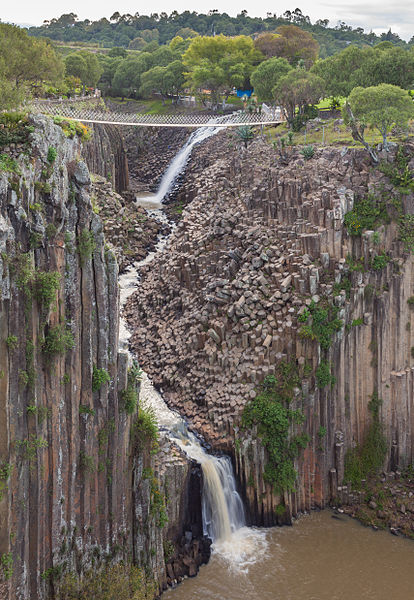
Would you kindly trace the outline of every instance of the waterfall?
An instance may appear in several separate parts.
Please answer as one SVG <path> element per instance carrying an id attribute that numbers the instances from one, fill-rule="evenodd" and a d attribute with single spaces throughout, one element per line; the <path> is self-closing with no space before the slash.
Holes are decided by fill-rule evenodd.
<path id="1" fill-rule="evenodd" d="M 194 146 L 198 144 L 219 132 L 221 128 L 212 126 L 200 128 L 191 134 L 187 141 L 174 158 L 163 175 L 157 191 L 154 198 L 154 201 L 161 202 L 170 191 L 176 179 L 183 171 Z M 221 117 L 214 120 L 219 123 L 229 117 Z"/>
<path id="2" fill-rule="evenodd" d="M 266 548 L 265 533 L 245 526 L 245 516 L 242 500 L 238 492 L 230 458 L 225 456 L 217 457 L 208 454 L 197 436 L 189 430 L 185 421 L 178 413 L 169 409 L 161 395 L 154 387 L 145 372 L 141 384 L 140 403 L 154 411 L 160 431 L 181 448 L 189 457 L 200 464 L 203 474 L 202 509 L 203 531 L 213 542 L 213 551 L 217 552 L 240 570 L 247 569 Z M 162 177 L 159 188 L 155 196 L 142 198 L 143 205 L 153 217 L 165 221 L 165 216 L 162 210 L 162 200 L 171 189 L 177 177 L 183 170 L 194 146 L 219 132 L 220 128 L 212 126 L 211 128 L 201 128 L 192 133 L 186 143 L 179 151 Z M 119 279 L 121 309 L 127 299 L 139 287 L 139 271 L 142 266 L 151 262 L 166 246 L 169 236 L 159 238 L 155 251 L 151 253 L 143 260 L 128 269 Z M 127 349 L 129 339 L 131 334 L 123 318 L 121 318 L 120 329 L 120 347 Z M 222 121 L 227 117 L 222 117 L 218 120 Z"/>

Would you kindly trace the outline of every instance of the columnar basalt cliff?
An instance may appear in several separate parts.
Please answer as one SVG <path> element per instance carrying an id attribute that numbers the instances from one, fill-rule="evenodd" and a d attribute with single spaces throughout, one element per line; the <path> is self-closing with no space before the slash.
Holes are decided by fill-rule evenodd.
<path id="1" fill-rule="evenodd" d="M 197 478 L 189 461 L 165 439 L 154 457 L 130 405 L 126 410 L 125 391 L 136 400 L 136 383 L 127 353 L 118 352 L 119 298 L 117 261 L 105 245 L 101 220 L 92 210 L 90 178 L 78 136 L 68 140 L 61 128 L 45 117 L 37 116 L 20 125 L 27 140 L 5 147 L 9 158 L 0 171 L 0 489 L 0 597 L 5 600 L 34 600 L 57 596 L 67 574 L 76 577 L 93 568 L 97 575 L 101 566 L 124 561 L 145 567 L 155 578 L 156 589 L 166 586 L 167 580 L 187 574 L 201 562 L 202 553 L 191 533 L 183 542 L 184 531 L 194 531 L 194 538 L 200 535 L 201 507 L 189 518 L 189 505 L 196 506 L 190 493 L 197 488 Z M 165 559 L 171 560 L 168 574 Z M 168 541 L 168 556 L 163 552 Z"/>
<path id="2" fill-rule="evenodd" d="M 291 515 L 324 504 L 348 491 L 343 482 L 346 452 L 362 442 L 372 418 L 368 406 L 372 396 L 383 399 L 379 413 L 387 438 L 387 453 L 383 468 L 401 467 L 413 461 L 414 343 L 413 323 L 414 265 L 400 222 L 409 223 L 413 210 L 413 195 L 398 196 L 388 178 L 372 168 L 364 151 L 323 147 L 308 162 L 295 150 L 280 157 L 266 141 L 256 139 L 247 151 L 236 150 L 226 134 L 212 139 L 196 151 L 188 182 L 180 194 L 183 202 L 190 200 L 166 253 L 144 273 L 140 291 L 129 301 L 128 316 L 136 330 L 133 339 L 141 361 L 170 404 L 186 414 L 193 426 L 209 440 L 215 449 L 231 453 L 248 503 L 252 523 L 267 524 L 289 520 Z M 298 476 L 294 492 L 276 493 L 263 477 L 268 458 L 254 429 L 241 429 L 241 415 L 267 376 L 276 374 L 282 364 L 292 365 L 299 377 L 292 391 L 291 408 L 303 411 L 304 424 L 291 426 L 291 433 L 307 433 L 310 441 L 295 461 Z M 375 230 L 352 236 L 344 225 L 344 215 L 370 192 L 385 202 L 389 216 L 376 224 Z"/>
<path id="3" fill-rule="evenodd" d="M 126 191 L 129 187 L 129 175 L 127 153 L 124 138 L 121 130 L 117 127 L 113 125 L 109 125 L 93 124 L 93 134 L 90 140 L 84 145 L 83 154 L 89 169 L 93 173 L 106 178 L 110 181 L 115 191 L 119 193 Z"/>

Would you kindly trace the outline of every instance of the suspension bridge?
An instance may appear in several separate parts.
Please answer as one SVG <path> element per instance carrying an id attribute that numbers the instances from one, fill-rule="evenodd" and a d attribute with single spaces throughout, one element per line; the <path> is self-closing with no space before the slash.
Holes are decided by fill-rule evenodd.
<path id="1" fill-rule="evenodd" d="M 279 108 L 273 109 L 266 108 L 258 112 L 235 111 L 227 115 L 197 114 L 188 113 L 180 114 L 153 114 L 118 112 L 96 108 L 78 107 L 74 104 L 65 102 L 37 101 L 31 107 L 34 112 L 39 112 L 51 116 L 56 116 L 85 123 L 107 124 L 142 127 L 170 127 L 185 128 L 218 127 L 224 128 L 246 126 L 276 125 L 285 121 Z"/>

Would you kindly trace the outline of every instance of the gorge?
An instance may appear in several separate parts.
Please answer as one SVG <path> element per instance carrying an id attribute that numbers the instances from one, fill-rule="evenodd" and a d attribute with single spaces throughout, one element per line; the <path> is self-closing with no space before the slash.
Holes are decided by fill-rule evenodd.
<path id="1" fill-rule="evenodd" d="M 345 475 L 351 454 L 357 455 L 374 423 L 380 423 L 387 442 L 381 465 L 385 486 L 395 489 L 402 470 L 413 463 L 413 259 L 406 242 L 414 206 L 412 193 L 400 194 L 385 173 L 372 168 L 363 150 L 331 147 L 319 148 L 309 162 L 294 148 L 282 157 L 262 134 L 243 150 L 234 135 L 204 129 L 185 141 L 164 180 L 147 176 L 143 190 L 159 189 L 139 207 L 140 183 L 130 175 L 155 159 L 145 143 L 132 170 L 126 140 L 109 128 L 96 127 L 92 139 L 81 146 L 82 131 L 71 138 L 47 117 L 33 116 L 20 126 L 28 129 L 26 142 L 8 146 L 15 168 L 0 175 L 1 314 L 0 415 L 3 433 L 0 440 L 0 552 L 3 574 L 0 596 L 8 599 L 72 598 L 78 576 L 123 563 L 138 565 L 148 582 L 145 598 L 195 572 L 209 557 L 213 542 L 212 569 L 220 556 L 231 563 L 235 545 L 242 552 L 232 561 L 249 570 L 253 557 L 266 553 L 271 536 L 285 535 L 245 526 L 289 524 L 304 511 L 360 501 L 363 494 Z M 343 221 L 362 198 L 371 198 L 376 218 L 355 236 Z M 263 389 L 275 398 L 282 435 L 277 449 L 265 437 L 276 438 L 263 425 Z M 178 598 L 216 597 L 203 586 L 196 596 L 197 578 L 167 593 Z M 159 207 L 175 178 L 189 159 L 184 180 Z M 409 491 L 401 491 L 409 529 L 412 503 Z M 397 540 L 404 571 L 408 540 Z M 408 168 L 414 167 L 410 145 L 405 147 Z M 287 485 L 278 487 L 272 466 Z M 154 411 L 161 431 L 152 433 Z M 119 299 L 117 255 L 121 267 Z M 126 321 L 118 330 L 120 309 Z M 236 533 L 235 544 L 225 544 Z M 389 162 L 397 160 L 395 147 Z"/>

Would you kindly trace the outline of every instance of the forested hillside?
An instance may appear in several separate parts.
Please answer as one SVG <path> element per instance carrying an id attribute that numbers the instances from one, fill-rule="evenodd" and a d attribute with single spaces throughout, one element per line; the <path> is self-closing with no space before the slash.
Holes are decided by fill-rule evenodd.
<path id="1" fill-rule="evenodd" d="M 269 12 L 266 17 L 250 17 L 244 9 L 235 17 L 211 9 L 207 14 L 185 11 L 180 14 L 175 10 L 169 15 L 164 12 L 148 15 L 114 13 L 109 19 L 103 18 L 97 21 L 79 20 L 74 13 L 65 14 L 50 21 L 45 21 L 42 27 L 33 27 L 29 31 L 32 36 L 43 36 L 67 42 L 82 42 L 95 43 L 104 47 L 120 46 L 133 49 L 142 49 L 149 43 L 165 44 L 178 35 L 184 38 L 191 38 L 198 34 L 211 36 L 222 34 L 227 36 L 252 35 L 267 31 L 273 31 L 281 25 L 294 24 L 313 34 L 320 46 L 320 54 L 322 58 L 329 56 L 352 44 L 359 46 L 376 44 L 381 41 L 389 41 L 405 47 L 406 42 L 390 31 L 379 36 L 372 32 L 366 31 L 360 27 L 354 28 L 343 22 L 329 23 L 328 19 L 318 20 L 314 23 L 298 9 L 287 11 L 280 16 Z"/>

